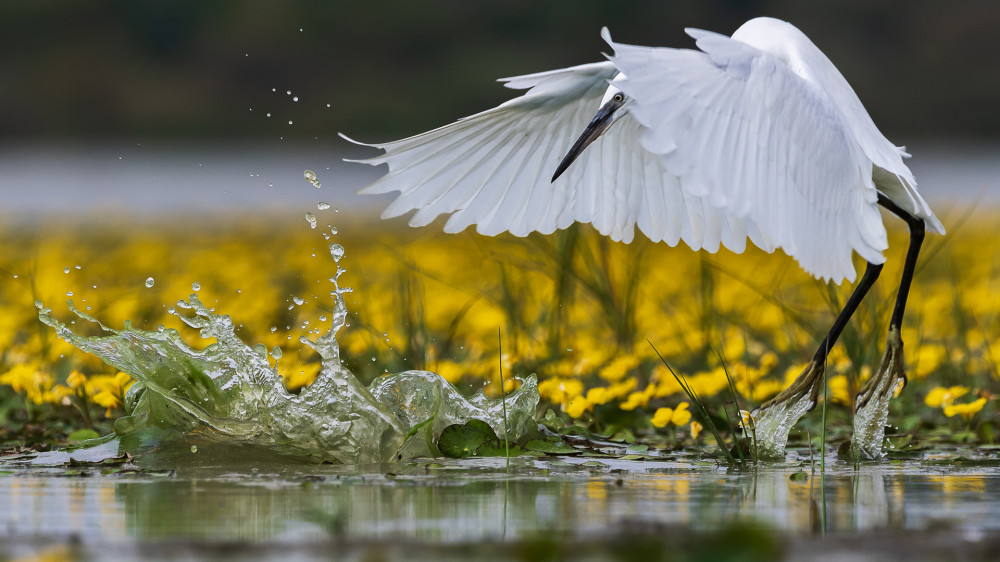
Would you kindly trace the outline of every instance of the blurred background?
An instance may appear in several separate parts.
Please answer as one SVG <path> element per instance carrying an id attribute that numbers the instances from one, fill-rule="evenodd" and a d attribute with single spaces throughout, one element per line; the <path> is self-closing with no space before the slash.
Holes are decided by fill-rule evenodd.
<path id="1" fill-rule="evenodd" d="M 343 166 L 341 157 L 364 154 L 335 136 L 340 131 L 360 140 L 379 141 L 413 134 L 498 104 L 513 95 L 494 79 L 601 60 L 600 26 L 607 25 L 620 42 L 693 48 L 682 28 L 692 26 L 730 34 L 746 19 L 765 14 L 793 22 L 826 52 L 850 82 L 882 131 L 897 144 L 909 146 L 920 187 L 932 199 L 961 193 L 988 198 L 997 191 L 1000 82 L 1000 52 L 995 43 L 1000 4 L 993 2 L 727 0 L 622 2 L 607 0 L 481 2 L 384 0 L 380 2 L 254 2 L 186 0 L 1 1 L 0 12 L 0 215 L 12 220 L 98 208 L 150 212 L 293 207 L 317 200 L 317 192 L 301 178 L 303 169 L 314 169 L 326 187 L 334 186 L 343 206 L 359 205 L 352 193 L 378 172 L 362 166 Z"/>

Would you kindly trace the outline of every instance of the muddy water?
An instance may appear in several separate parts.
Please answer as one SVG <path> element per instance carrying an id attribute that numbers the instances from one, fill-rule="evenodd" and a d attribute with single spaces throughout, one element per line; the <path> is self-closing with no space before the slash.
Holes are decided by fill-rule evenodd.
<path id="1" fill-rule="evenodd" d="M 328 465 L 268 464 L 247 458 L 240 466 L 224 466 L 191 453 L 201 466 L 156 472 L 103 474 L 99 469 L 16 469 L 0 478 L 0 557 L 38 552 L 65 543 L 92 554 L 139 545 L 193 541 L 198 544 L 286 544 L 301 548 L 335 541 L 446 544 L 516 541 L 550 536 L 589 540 L 637 528 L 678 527 L 706 532 L 748 519 L 785 535 L 844 535 L 948 528 L 953 540 L 972 544 L 1000 532 L 1000 467 L 938 464 L 932 460 L 828 467 L 824 487 L 807 463 L 789 463 L 753 470 L 734 470 L 699 460 L 649 461 L 589 460 L 585 458 L 513 459 L 508 473 L 501 459 L 457 461 L 417 460 L 403 464 L 347 468 Z"/>

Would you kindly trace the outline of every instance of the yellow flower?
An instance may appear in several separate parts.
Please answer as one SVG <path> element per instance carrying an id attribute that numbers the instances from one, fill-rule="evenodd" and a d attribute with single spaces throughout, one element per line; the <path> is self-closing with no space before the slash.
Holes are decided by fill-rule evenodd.
<path id="1" fill-rule="evenodd" d="M 670 424 L 677 426 L 682 426 L 688 423 L 691 419 L 691 413 L 688 409 L 689 405 L 687 402 L 683 402 L 675 408 L 663 407 L 656 410 L 650 421 L 656 428 L 663 428 Z"/>
<path id="2" fill-rule="evenodd" d="M 767 351 L 760 359 L 760 367 L 763 371 L 767 372 L 774 368 L 779 363 L 779 359 L 777 355 L 772 351 Z"/>
<path id="3" fill-rule="evenodd" d="M 67 384 L 71 389 L 75 390 L 81 387 L 85 384 L 86 380 L 86 376 L 74 369 L 68 374 L 67 379 Z"/>
<path id="4" fill-rule="evenodd" d="M 656 428 L 665 428 L 671 421 L 674 414 L 674 409 L 667 407 L 663 407 L 656 410 L 650 421 Z"/>
<path id="5" fill-rule="evenodd" d="M 692 439 L 697 439 L 699 435 L 703 428 L 702 424 L 697 421 L 692 421 L 690 425 L 690 430 Z"/>
<path id="6" fill-rule="evenodd" d="M 645 397 L 645 392 L 637 391 L 629 394 L 627 400 L 619 405 L 620 410 L 630 411 L 640 407 L 644 407 L 648 402 L 648 398 Z"/>
<path id="7" fill-rule="evenodd" d="M 929 391 L 925 399 L 925 404 L 933 408 L 949 406 L 954 400 L 968 393 L 970 388 L 962 386 L 953 386 L 948 388 L 940 387 L 936 387 Z"/>
<path id="8" fill-rule="evenodd" d="M 450 383 L 455 384 L 459 382 L 468 370 L 466 366 L 450 360 L 437 361 L 436 367 L 436 371 L 439 375 Z"/>
<path id="9" fill-rule="evenodd" d="M 689 405 L 687 402 L 683 402 L 675 409 L 671 418 L 671 423 L 677 426 L 682 426 L 686 424 L 691 420 L 692 414 L 688 409 Z"/>
<path id="10" fill-rule="evenodd" d="M 108 410 L 108 415 L 110 415 L 110 410 L 118 407 L 120 403 L 118 396 L 108 390 L 102 390 L 92 397 L 92 401 Z"/>
<path id="11" fill-rule="evenodd" d="M 848 389 L 848 381 L 846 375 L 838 375 L 829 378 L 828 387 L 832 402 L 843 404 L 850 404 L 850 397 Z"/>
<path id="12" fill-rule="evenodd" d="M 568 404 L 572 398 L 583 394 L 584 386 L 580 380 L 560 378 L 555 377 L 543 381 L 538 384 L 538 390 L 541 397 L 547 399 L 555 404 Z"/>
<path id="13" fill-rule="evenodd" d="M 565 410 L 567 414 L 574 418 L 580 418 L 584 413 L 592 408 L 592 404 L 584 396 L 576 396 L 570 400 L 569 404 L 566 405 Z"/>
<path id="14" fill-rule="evenodd" d="M 633 355 L 625 355 L 617 357 L 600 371 L 599 376 L 609 382 L 615 382 L 620 380 L 639 364 L 639 358 Z"/>
<path id="15" fill-rule="evenodd" d="M 606 387 L 596 387 L 588 390 L 586 397 L 587 401 L 595 405 L 599 405 L 604 404 L 610 401 L 614 398 Z"/>
<path id="16" fill-rule="evenodd" d="M 746 410 L 740 410 L 739 412 L 741 419 L 739 423 L 741 427 L 745 430 L 753 428 L 754 424 L 754 420 L 750 412 Z"/>
<path id="17" fill-rule="evenodd" d="M 970 421 L 975 414 L 982 410 L 986 402 L 986 398 L 979 398 L 973 402 L 964 404 L 949 404 L 944 407 L 945 416 L 952 417 L 959 414 L 966 422 Z"/>

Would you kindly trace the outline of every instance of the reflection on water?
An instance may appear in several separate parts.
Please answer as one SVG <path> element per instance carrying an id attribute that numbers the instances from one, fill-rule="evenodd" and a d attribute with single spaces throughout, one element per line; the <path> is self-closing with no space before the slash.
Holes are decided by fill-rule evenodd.
<path id="1" fill-rule="evenodd" d="M 735 471 L 695 462 L 624 463 L 619 461 L 583 464 L 516 459 L 507 478 L 500 461 L 429 461 L 381 467 L 395 472 L 350 473 L 347 469 L 327 466 L 289 466 L 238 474 L 219 469 L 187 469 L 168 475 L 130 475 L 74 478 L 48 476 L 36 471 L 0 479 L 0 505 L 7 506 L 0 522 L 0 538 L 78 535 L 86 543 L 197 539 L 252 541 L 323 541 L 339 537 L 355 540 L 416 540 L 448 543 L 529 538 L 559 533 L 565 536 L 590 537 L 616 533 L 637 525 L 681 525 L 708 531 L 748 517 L 785 532 L 820 533 L 825 516 L 818 475 L 809 474 L 809 466 L 770 467 L 756 471 Z M 981 534 L 1000 527 L 1000 469 L 949 467 L 947 475 L 916 465 L 864 465 L 856 472 L 844 467 L 827 473 L 825 489 L 826 532 L 831 534 L 889 529 L 923 530 L 946 521 L 963 533 Z"/>

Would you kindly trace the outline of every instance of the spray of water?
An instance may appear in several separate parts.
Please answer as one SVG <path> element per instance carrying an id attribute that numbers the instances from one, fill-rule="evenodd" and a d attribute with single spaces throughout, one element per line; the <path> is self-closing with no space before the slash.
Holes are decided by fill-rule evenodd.
<path id="1" fill-rule="evenodd" d="M 516 441 L 535 428 L 534 413 L 539 398 L 534 375 L 523 381 L 519 389 L 507 397 L 507 422 L 505 426 L 501 400 L 488 399 L 482 391 L 468 399 L 436 373 L 413 371 L 381 377 L 366 387 L 342 364 L 336 334 L 346 321 L 345 291 L 338 283 L 345 248 L 333 243 L 329 249 L 339 271 L 331 280 L 334 303 L 331 329 L 314 340 L 302 336 L 301 341 L 316 351 L 322 359 L 322 367 L 314 382 L 296 395 L 287 392 L 263 345 L 250 346 L 238 338 L 231 316 L 211 312 L 194 293 L 172 311 L 205 340 L 216 340 L 200 348 L 186 344 L 177 330 L 161 328 L 152 332 L 134 328 L 127 322 L 121 330 L 111 329 L 69 303 L 70 310 L 78 317 L 101 328 L 101 336 L 82 336 L 53 316 L 51 310 L 36 302 L 40 319 L 66 341 L 132 376 L 138 382 L 126 393 L 126 416 L 114 422 L 118 452 L 148 453 L 169 442 L 191 440 L 195 442 L 246 445 L 284 454 L 345 463 L 383 462 L 433 453 L 433 442 L 447 426 L 477 419 L 489 424 L 497 435 Z M 105 440 L 101 450 L 116 452 Z M 410 430 L 420 426 L 420 435 Z"/>

